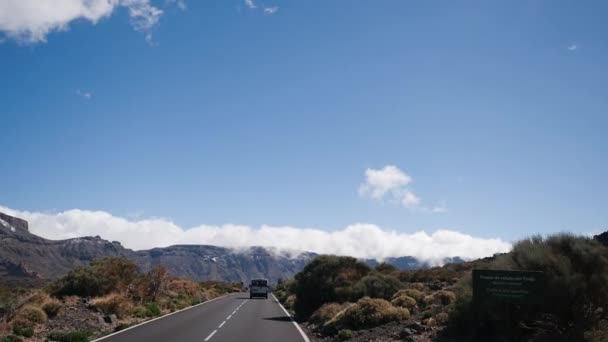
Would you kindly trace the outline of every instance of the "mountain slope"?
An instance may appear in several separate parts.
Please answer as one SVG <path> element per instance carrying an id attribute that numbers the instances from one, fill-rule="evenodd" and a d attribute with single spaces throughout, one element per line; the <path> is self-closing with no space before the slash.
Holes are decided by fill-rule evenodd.
<path id="1" fill-rule="evenodd" d="M 199 280 L 248 281 L 253 278 L 264 277 L 274 282 L 291 277 L 301 270 L 316 254 L 312 253 L 303 253 L 296 255 L 284 255 L 262 247 L 254 247 L 236 251 L 228 248 L 198 245 L 182 245 L 138 251 L 126 249 L 118 242 L 110 242 L 102 239 L 98 236 L 59 240 L 48 240 L 30 233 L 26 221 L 0 213 L 0 282 L 39 283 L 62 276 L 73 268 L 84 265 L 97 258 L 118 256 L 128 258 L 136 262 L 142 270 L 146 271 L 159 264 L 166 266 L 171 274 Z"/>
<path id="2" fill-rule="evenodd" d="M 110 242 L 99 237 L 86 237 L 63 240 L 48 240 L 30 233 L 26 221 L 0 213 L 0 282 L 8 283 L 39 284 L 61 276 L 76 267 L 87 264 L 92 260 L 103 257 L 125 257 L 134 261 L 142 271 L 150 270 L 153 266 L 163 264 L 172 275 L 202 280 L 240 281 L 247 283 L 250 279 L 259 277 L 268 278 L 271 282 L 292 277 L 317 255 L 309 252 L 291 254 L 263 247 L 254 247 L 235 250 L 216 246 L 196 245 L 181 245 L 137 251 L 124 248 L 119 242 Z M 412 257 L 389 258 L 384 261 L 402 270 L 424 268 L 431 266 Z M 379 263 L 375 260 L 362 260 L 373 268 Z M 445 263 L 461 262 L 461 258 L 448 258 Z"/>

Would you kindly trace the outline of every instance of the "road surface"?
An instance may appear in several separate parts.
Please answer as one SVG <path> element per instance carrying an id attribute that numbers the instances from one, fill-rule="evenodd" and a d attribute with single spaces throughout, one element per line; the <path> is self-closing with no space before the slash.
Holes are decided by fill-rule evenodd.
<path id="1" fill-rule="evenodd" d="M 106 342 L 165 342 L 169 341 L 184 342 L 236 342 L 241 341 L 292 342 L 310 342 L 306 336 L 272 295 L 267 299 L 249 299 L 248 293 L 235 293 L 199 305 L 122 331 L 96 340 Z"/>

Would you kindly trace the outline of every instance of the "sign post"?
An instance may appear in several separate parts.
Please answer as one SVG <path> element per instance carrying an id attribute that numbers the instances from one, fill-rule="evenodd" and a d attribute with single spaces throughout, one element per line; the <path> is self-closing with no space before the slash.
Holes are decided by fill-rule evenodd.
<path id="1" fill-rule="evenodd" d="M 521 304 L 534 304 L 539 303 L 542 299 L 545 280 L 544 273 L 535 271 L 516 271 L 494 270 L 473 270 L 473 295 L 475 301 L 485 302 L 489 301 L 494 302 L 501 302 Z"/>
<path id="2" fill-rule="evenodd" d="M 474 313 L 476 317 L 475 321 L 480 322 L 481 315 L 488 317 L 487 315 L 493 316 L 491 312 L 498 313 L 503 311 L 501 320 L 508 324 L 511 324 L 512 314 L 520 314 L 522 309 L 529 312 L 535 310 L 538 305 L 542 303 L 544 295 L 545 279 L 544 272 L 530 271 L 483 270 L 473 270 L 473 305 Z M 507 328 L 505 333 L 511 334 L 513 329 Z"/>

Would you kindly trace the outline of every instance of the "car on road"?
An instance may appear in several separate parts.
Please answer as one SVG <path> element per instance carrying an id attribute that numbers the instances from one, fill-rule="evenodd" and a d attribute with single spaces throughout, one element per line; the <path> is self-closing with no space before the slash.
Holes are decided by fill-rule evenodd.
<path id="1" fill-rule="evenodd" d="M 250 291 L 250 299 L 252 298 L 259 297 L 268 298 L 269 288 L 269 286 L 268 279 L 252 279 L 249 287 Z"/>

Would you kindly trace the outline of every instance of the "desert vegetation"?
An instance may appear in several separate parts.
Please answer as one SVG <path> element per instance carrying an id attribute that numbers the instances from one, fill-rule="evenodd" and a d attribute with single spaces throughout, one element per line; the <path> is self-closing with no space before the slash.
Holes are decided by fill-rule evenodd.
<path id="1" fill-rule="evenodd" d="M 191 306 L 233 291 L 240 291 L 241 284 L 214 282 L 199 282 L 170 276 L 164 267 L 158 265 L 148 272 L 139 272 L 133 262 L 123 258 L 104 258 L 92 261 L 88 266 L 76 268 L 63 277 L 54 281 L 44 288 L 30 289 L 0 288 L 0 341 L 83 341 L 125 328 L 151 318 Z"/>
<path id="2" fill-rule="evenodd" d="M 319 256 L 292 280 L 283 282 L 276 290 L 277 297 L 294 313 L 296 318 L 311 330 L 319 339 L 340 341 L 351 340 L 362 341 L 391 336 L 407 341 L 485 341 L 494 340 L 519 341 L 608 341 L 608 248 L 592 238 L 562 234 L 547 237 L 535 236 L 516 243 L 510 253 L 463 263 L 410 271 L 401 271 L 383 263 L 373 269 L 353 258 L 333 256 Z M 474 310 L 471 271 L 475 269 L 524 270 L 544 272 L 546 281 L 542 298 L 524 304 L 484 303 Z"/>

